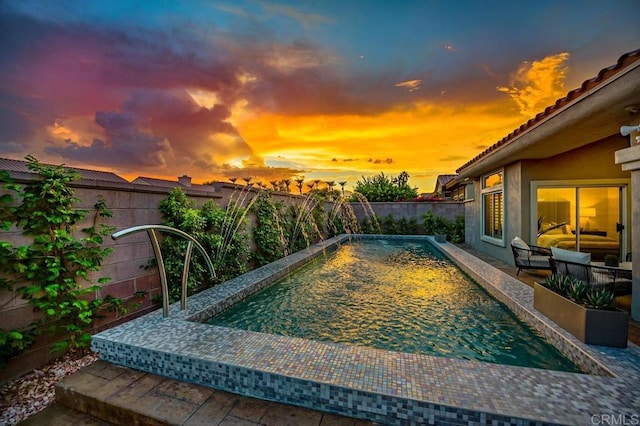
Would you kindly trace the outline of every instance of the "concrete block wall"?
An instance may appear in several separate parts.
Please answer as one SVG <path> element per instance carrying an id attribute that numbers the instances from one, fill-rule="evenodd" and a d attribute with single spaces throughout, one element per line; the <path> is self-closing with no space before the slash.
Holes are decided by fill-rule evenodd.
<path id="1" fill-rule="evenodd" d="M 407 219 L 415 219 L 422 229 L 423 217 L 428 211 L 432 211 L 435 216 L 441 216 L 446 218 L 451 221 L 455 220 L 456 216 L 464 216 L 465 212 L 464 203 L 457 201 L 441 201 L 439 202 L 385 202 L 359 203 L 350 203 L 359 222 L 363 221 L 365 217 L 369 217 L 373 214 L 381 218 L 391 215 L 395 221 L 403 217 Z"/>
<path id="2" fill-rule="evenodd" d="M 91 275 L 94 281 L 103 276 L 112 279 L 93 295 L 96 298 L 103 298 L 109 294 L 125 300 L 126 306 L 132 308 L 135 304 L 139 305 L 139 309 L 131 309 L 125 316 L 114 312 L 103 312 L 104 317 L 96 321 L 96 331 L 110 327 L 158 308 L 158 304 L 152 304 L 153 295 L 160 295 L 160 281 L 157 268 L 144 268 L 154 256 L 148 236 L 145 232 L 124 236 L 116 242 L 107 236 L 104 241 L 104 246 L 112 249 L 111 253 L 104 261 L 101 270 Z M 118 230 L 138 225 L 161 223 L 162 219 L 159 209 L 160 202 L 165 198 L 172 188 L 136 184 L 116 183 L 87 180 L 80 180 L 71 184 L 75 192 L 75 196 L 81 200 L 76 207 L 90 211 L 82 223 L 78 224 L 77 230 L 92 225 L 94 219 L 93 206 L 100 198 L 104 199 L 107 207 L 114 215 L 110 218 L 99 218 L 97 223 L 103 223 Z M 7 330 L 24 327 L 39 317 L 30 304 L 14 291 L 0 290 L 0 323 L 3 329 Z M 7 366 L 0 371 L 0 381 L 14 377 L 46 363 L 52 359 L 49 349 L 52 339 L 47 336 L 41 336 L 29 351 L 11 360 Z M 212 186 L 211 190 L 183 188 L 186 194 L 199 205 L 213 198 L 217 203 L 221 198 Z M 2 232 L 1 240 L 10 242 L 15 246 L 30 244 L 31 239 L 21 234 L 21 230 L 13 228 L 8 232 Z M 17 183 L 26 183 L 31 176 L 26 175 L 15 178 Z M 135 297 L 136 292 L 143 292 L 144 297 Z M 83 235 L 79 231 L 78 238 Z"/>
<path id="3" fill-rule="evenodd" d="M 116 241 L 106 236 L 104 246 L 113 250 L 105 260 L 100 270 L 92 275 L 93 281 L 105 276 L 112 279 L 94 294 L 94 298 L 103 298 L 108 295 L 124 299 L 127 306 L 140 305 L 138 309 L 131 309 L 125 316 L 114 312 L 103 312 L 104 317 L 96 321 L 96 332 L 126 321 L 160 307 L 158 303 L 152 304 L 153 297 L 161 294 L 159 274 L 156 268 L 144 268 L 155 257 L 146 231 L 122 237 Z M 98 222 L 114 227 L 116 231 L 134 226 L 161 223 L 162 217 L 159 208 L 160 202 L 166 198 L 172 187 L 127 183 L 118 183 L 90 180 L 80 180 L 71 184 L 80 203 L 76 207 L 91 211 L 77 229 L 92 226 L 94 205 L 100 198 L 104 199 L 107 207 L 114 215 L 110 218 L 99 218 Z M 218 183 L 208 186 L 180 187 L 199 208 L 210 199 L 220 206 L 227 206 L 230 200 L 240 201 L 243 206 L 248 206 L 259 191 L 235 184 Z M 31 305 L 14 291 L 0 290 L 0 325 L 5 330 L 24 327 L 39 317 L 33 310 Z M 53 359 L 48 349 L 53 340 L 47 336 L 38 337 L 36 345 L 25 353 L 11 360 L 8 366 L 0 371 L 0 382 L 29 371 Z M 31 239 L 21 234 L 21 230 L 13 228 L 8 232 L 2 232 L 1 240 L 10 242 L 15 246 L 30 244 Z M 286 204 L 303 203 L 307 197 L 285 193 L 273 193 L 273 198 Z M 34 175 L 23 173 L 13 177 L 17 183 L 27 183 Z M 144 292 L 144 297 L 136 297 L 136 292 Z M 249 227 L 254 223 L 253 217 L 249 216 Z"/>

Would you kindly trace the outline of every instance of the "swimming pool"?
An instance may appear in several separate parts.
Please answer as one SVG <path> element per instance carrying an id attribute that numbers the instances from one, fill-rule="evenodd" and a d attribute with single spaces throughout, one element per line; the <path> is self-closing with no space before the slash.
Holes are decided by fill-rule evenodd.
<path id="1" fill-rule="evenodd" d="M 436 244 L 431 236 L 397 237 L 402 240 L 427 240 L 496 298 L 543 335 L 589 375 L 396 352 L 246 331 L 201 323 L 345 241 L 378 238 L 374 236 L 357 236 L 341 235 L 190 297 L 187 310 L 181 311 L 178 304 L 171 305 L 170 318 L 164 318 L 159 310 L 92 336 L 92 348 L 103 360 L 147 372 L 258 398 L 371 420 L 384 424 L 457 424 L 532 425 L 544 423 L 559 424 L 592 424 L 594 414 L 633 414 L 640 412 L 640 348 L 632 343 L 625 349 L 585 345 L 533 308 L 533 289 L 453 244 Z"/>
<path id="2" fill-rule="evenodd" d="M 344 245 L 311 261 L 296 271 L 209 320 L 208 324 L 320 341 L 364 346 L 386 350 L 574 372 L 580 372 L 575 365 L 461 271 L 426 241 L 378 240 L 362 240 Z"/>

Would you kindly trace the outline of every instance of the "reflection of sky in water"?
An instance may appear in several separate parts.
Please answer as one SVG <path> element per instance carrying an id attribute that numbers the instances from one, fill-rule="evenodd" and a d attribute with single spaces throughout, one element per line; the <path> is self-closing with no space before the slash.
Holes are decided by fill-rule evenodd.
<path id="1" fill-rule="evenodd" d="M 212 324 L 268 333 L 299 337 L 315 340 L 359 345 L 397 351 L 477 360 L 506 364 L 575 371 L 575 367 L 519 320 L 505 307 L 494 299 L 447 260 L 419 242 L 365 241 L 342 246 L 324 258 L 316 259 L 291 275 L 211 320 Z"/>

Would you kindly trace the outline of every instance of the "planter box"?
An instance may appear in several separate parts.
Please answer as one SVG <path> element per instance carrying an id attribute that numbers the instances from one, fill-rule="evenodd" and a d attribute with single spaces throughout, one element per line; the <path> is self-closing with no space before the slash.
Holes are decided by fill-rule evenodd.
<path id="1" fill-rule="evenodd" d="M 435 236 L 434 237 L 436 242 L 441 243 L 446 243 L 446 234 L 435 234 Z"/>
<path id="2" fill-rule="evenodd" d="M 619 347 L 627 347 L 629 317 L 628 313 L 620 310 L 603 310 L 586 308 L 550 290 L 542 285 L 534 283 L 534 308 L 555 322 L 583 342 L 588 344 Z"/>

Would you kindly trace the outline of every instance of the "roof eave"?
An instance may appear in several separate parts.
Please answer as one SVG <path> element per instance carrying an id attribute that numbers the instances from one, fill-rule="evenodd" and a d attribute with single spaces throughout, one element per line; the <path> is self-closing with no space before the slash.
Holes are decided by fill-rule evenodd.
<path id="1" fill-rule="evenodd" d="M 459 179 L 476 177 L 515 161 L 531 158 L 546 158 L 564 152 L 551 145 L 545 154 L 533 149 L 540 141 L 559 139 L 571 134 L 572 144 L 565 144 L 565 151 L 580 147 L 617 133 L 620 125 L 629 120 L 629 113 L 624 111 L 621 106 L 640 102 L 640 85 L 636 82 L 640 81 L 640 61 L 636 61 L 612 76 L 528 127 L 524 125 L 507 137 L 495 144 L 486 151 L 457 170 Z M 610 123 L 598 122 L 594 117 L 594 112 L 600 112 L 610 118 Z M 578 132 L 585 136 L 581 139 L 572 134 Z M 608 108 L 615 108 L 618 110 L 604 114 Z"/>

